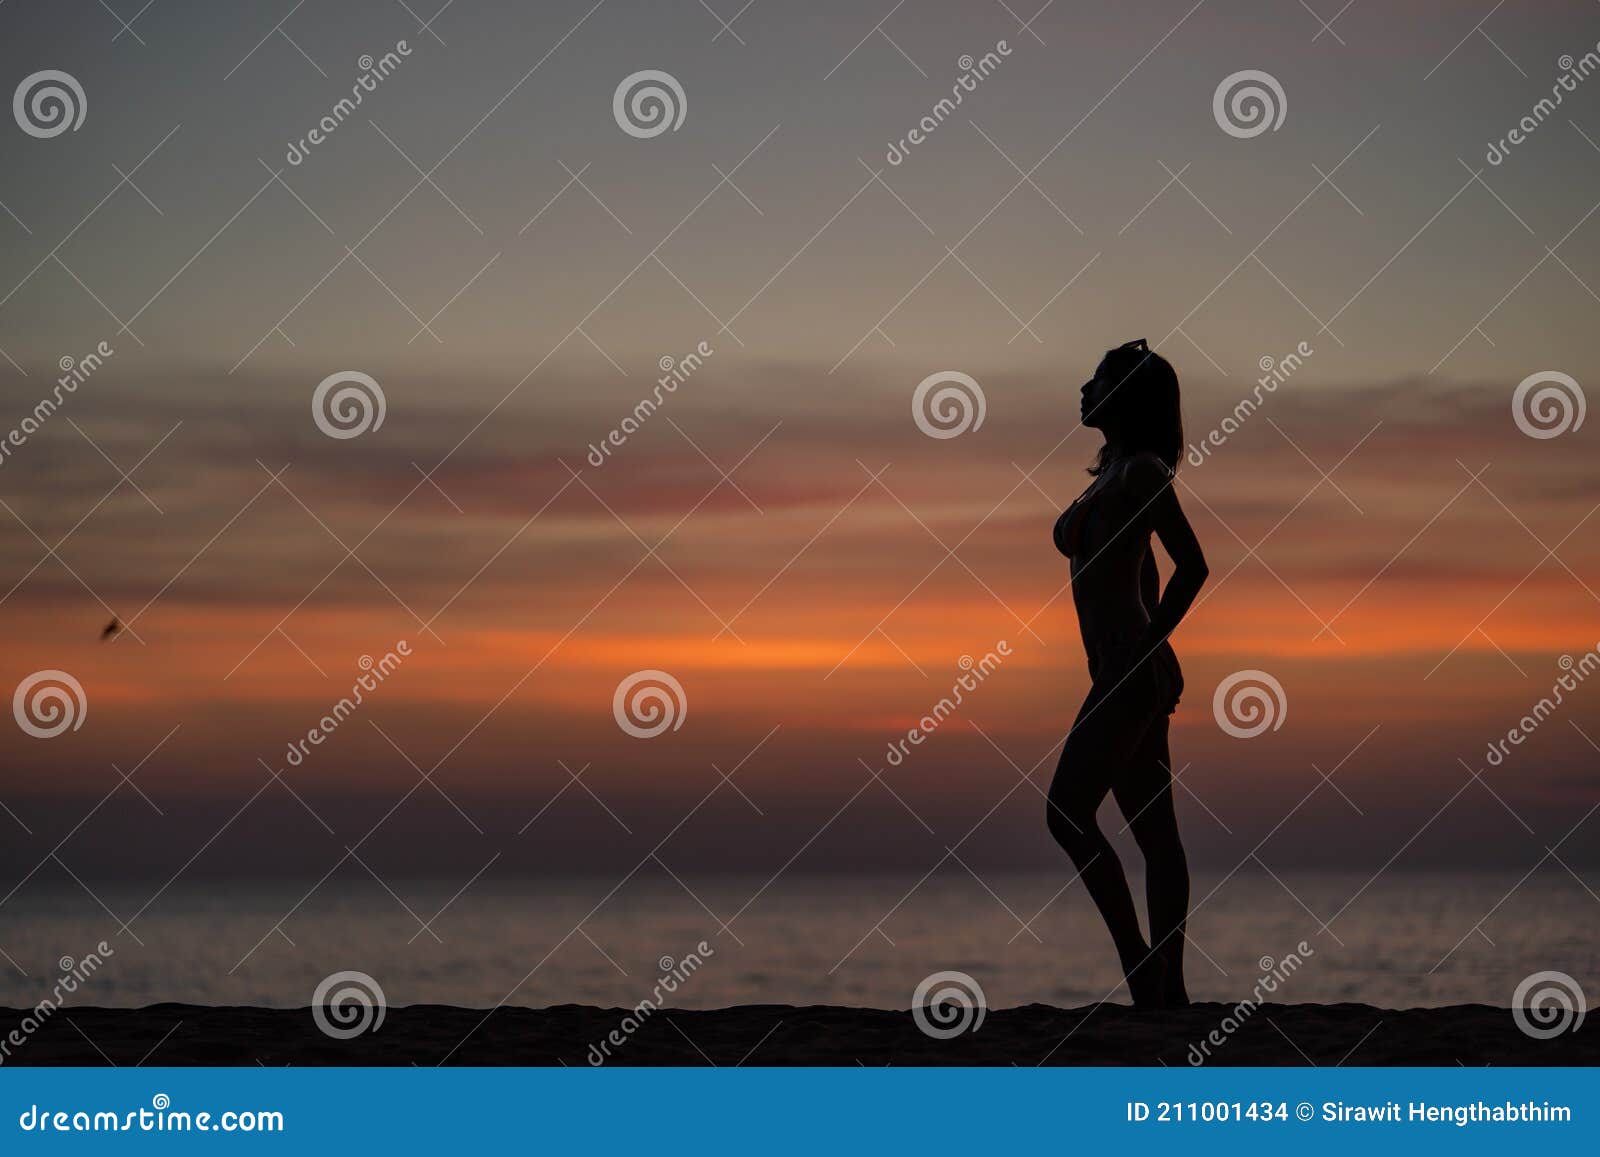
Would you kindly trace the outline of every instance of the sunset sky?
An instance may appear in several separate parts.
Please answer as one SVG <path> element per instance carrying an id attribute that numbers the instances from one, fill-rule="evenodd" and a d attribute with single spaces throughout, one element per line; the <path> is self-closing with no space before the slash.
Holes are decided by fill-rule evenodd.
<path id="1" fill-rule="evenodd" d="M 305 871 L 402 803 L 375 841 L 394 870 L 458 872 L 492 843 L 508 873 L 626 867 L 670 833 L 681 861 L 712 869 L 921 867 L 967 834 L 977 861 L 1056 864 L 1039 798 L 1088 679 L 1051 521 L 1081 488 L 1098 439 L 1077 426 L 1078 389 L 1105 348 L 1142 335 L 1178 367 L 1192 442 L 1219 426 L 1272 360 L 1307 344 L 1302 366 L 1178 486 L 1213 576 L 1175 640 L 1188 684 L 1173 730 L 1181 814 L 1197 859 L 1229 867 L 1260 842 L 1272 864 L 1533 863 L 1594 805 L 1600 685 L 1584 686 L 1498 768 L 1484 755 L 1600 637 L 1600 417 L 1544 440 L 1513 421 L 1512 392 L 1529 374 L 1559 370 L 1593 392 L 1600 297 L 1600 79 L 1588 79 L 1496 166 L 1484 156 L 1600 37 L 1595 3 L 1354 3 L 1326 29 L 1306 6 L 1151 2 L 1095 7 L 996 3 L 718 3 L 449 4 L 428 30 L 392 0 L 333 5 L 227 7 L 162 0 L 126 31 L 97 3 L 0 7 L 0 70 L 9 88 L 42 68 L 72 73 L 88 95 L 82 129 L 49 139 L 0 132 L 0 428 L 17 428 L 72 359 L 108 342 L 114 354 L 0 465 L 0 615 L 5 689 L 44 669 L 71 672 L 88 697 L 83 726 L 48 741 L 0 728 L 0 858 L 8 888 L 71 832 L 74 868 L 168 877 L 205 848 L 192 873 Z M 386 397 L 384 424 L 349 440 L 325 437 L 311 416 L 316 384 L 344 369 L 371 374 Z M 617 727 L 612 692 L 638 669 L 670 671 L 688 701 L 682 727 L 643 741 Z M 1212 718 L 1212 690 L 1243 668 L 1271 672 L 1287 695 L 1281 728 L 1236 740 Z M 613 120 L 613 90 L 643 68 L 672 73 L 687 94 L 681 128 L 639 140 Z M 1213 118 L 1218 83 L 1243 68 L 1271 72 L 1287 98 L 1281 128 L 1238 139 Z M 982 426 L 939 440 L 912 421 L 917 383 L 949 369 L 973 376 L 987 403 Z M 927 744 L 893 768 L 884 753 L 1001 639 L 1013 652 Z M 334 736 L 293 767 L 285 751 L 400 639 L 412 653 Z M 703 342 L 714 352 L 602 466 L 586 458 L 676 360 Z M 410 54 L 300 165 L 285 153 L 399 40 Z M 885 155 L 998 41 L 1008 55 L 900 165 Z M 1599 820 L 1562 846 L 1574 864 L 1600 853 Z M 347 821 L 330 837 L 296 798 Z M 515 834 L 547 804 L 560 822 Z"/>

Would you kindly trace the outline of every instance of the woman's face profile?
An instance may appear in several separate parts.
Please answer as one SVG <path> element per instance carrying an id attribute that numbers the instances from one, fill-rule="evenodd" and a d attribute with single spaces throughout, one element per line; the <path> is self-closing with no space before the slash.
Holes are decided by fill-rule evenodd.
<path id="1" fill-rule="evenodd" d="M 1111 380 L 1106 359 L 1102 361 L 1096 368 L 1094 375 L 1081 388 L 1081 413 L 1082 425 L 1088 428 L 1103 429 L 1109 415 L 1102 404 L 1116 386 L 1115 382 Z"/>

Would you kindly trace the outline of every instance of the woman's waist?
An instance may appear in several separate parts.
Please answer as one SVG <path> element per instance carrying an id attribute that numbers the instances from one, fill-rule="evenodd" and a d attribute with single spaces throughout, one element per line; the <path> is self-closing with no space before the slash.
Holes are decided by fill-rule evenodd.
<path id="1" fill-rule="evenodd" d="M 1121 668 L 1152 658 L 1163 665 L 1174 665 L 1177 661 L 1175 652 L 1169 642 L 1164 640 L 1152 645 L 1145 633 L 1096 637 L 1084 636 L 1085 652 L 1092 668 L 1108 660 Z"/>
<path id="2" fill-rule="evenodd" d="M 1122 666 L 1141 661 L 1153 655 L 1160 661 L 1176 662 L 1176 654 L 1167 640 L 1152 644 L 1150 633 L 1150 620 L 1141 607 L 1137 614 L 1110 620 L 1102 616 L 1090 618 L 1080 616 L 1080 631 L 1086 654 L 1093 666 L 1103 660 L 1112 660 Z"/>
<path id="3" fill-rule="evenodd" d="M 1076 600 L 1080 631 L 1086 645 L 1092 643 L 1104 645 L 1135 644 L 1147 634 L 1151 620 L 1141 600 L 1130 600 L 1120 605 L 1108 605 L 1108 600 L 1096 598 L 1086 606 L 1083 600 Z"/>

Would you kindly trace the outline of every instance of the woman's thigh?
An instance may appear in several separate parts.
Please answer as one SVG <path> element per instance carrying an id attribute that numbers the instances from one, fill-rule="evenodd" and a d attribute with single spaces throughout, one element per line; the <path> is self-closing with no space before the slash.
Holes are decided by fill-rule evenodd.
<path id="1" fill-rule="evenodd" d="M 1176 821 L 1173 801 L 1171 762 L 1169 743 L 1169 717 L 1162 715 L 1152 722 L 1128 762 L 1112 784 L 1117 804 L 1134 836 L 1142 845 L 1151 840 L 1176 835 Z"/>
<path id="2" fill-rule="evenodd" d="M 1050 806 L 1062 808 L 1074 818 L 1093 814 L 1109 791 L 1123 779 L 1158 720 L 1164 737 L 1165 717 L 1159 716 L 1138 687 L 1124 686 L 1107 691 L 1092 687 L 1064 744 L 1049 794 Z"/>

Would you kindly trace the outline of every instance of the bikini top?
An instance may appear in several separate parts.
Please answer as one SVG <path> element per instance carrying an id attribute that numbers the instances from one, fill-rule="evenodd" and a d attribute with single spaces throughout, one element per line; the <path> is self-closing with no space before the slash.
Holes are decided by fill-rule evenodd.
<path id="1" fill-rule="evenodd" d="M 1094 480 L 1069 506 L 1058 518 L 1053 528 L 1053 539 L 1056 549 L 1063 555 L 1070 559 L 1076 556 L 1082 544 L 1083 530 L 1087 515 L 1092 504 L 1090 500 L 1100 485 L 1103 475 Z"/>
<path id="2" fill-rule="evenodd" d="M 1076 556 L 1083 543 L 1083 535 L 1087 517 L 1100 488 L 1112 471 L 1107 470 L 1096 477 L 1077 499 L 1058 517 L 1053 530 L 1054 543 L 1059 552 L 1070 559 Z M 1164 466 L 1170 478 L 1172 471 Z"/>

